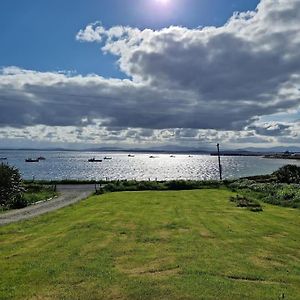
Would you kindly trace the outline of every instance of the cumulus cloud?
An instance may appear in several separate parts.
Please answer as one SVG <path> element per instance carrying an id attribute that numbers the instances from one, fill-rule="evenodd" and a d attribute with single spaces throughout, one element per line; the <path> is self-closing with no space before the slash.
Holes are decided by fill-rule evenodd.
<path id="1" fill-rule="evenodd" d="M 155 135 L 156 140 L 165 135 L 170 128 L 174 129 L 170 139 L 175 136 L 185 139 L 202 139 L 199 130 L 218 130 L 224 132 L 239 131 L 245 129 L 254 132 L 255 136 L 243 136 L 239 139 L 258 139 L 256 135 L 269 136 L 281 136 L 291 134 L 290 128 L 283 124 L 255 125 L 260 117 L 299 108 L 300 102 L 300 30 L 300 0 L 262 0 L 255 11 L 234 14 L 224 26 L 191 29 L 175 26 L 158 30 L 145 29 L 117 26 L 106 29 L 98 22 L 90 24 L 78 32 L 76 39 L 82 42 L 93 42 L 102 43 L 102 52 L 116 55 L 120 70 L 126 74 L 129 79 L 106 79 L 97 75 L 82 76 L 71 74 L 23 70 L 15 67 L 3 68 L 0 74 L 0 126 L 23 127 L 39 125 L 54 126 L 71 126 L 84 127 L 94 124 L 107 128 L 112 127 L 130 130 L 119 138 L 127 138 L 153 134 L 152 130 L 160 130 L 161 135 Z"/>
<path id="2" fill-rule="evenodd" d="M 96 22 L 87 26 L 84 30 L 80 30 L 77 34 L 76 36 L 76 40 L 84 42 L 101 42 L 102 38 L 102 36 L 105 32 L 104 26 L 103 28 L 100 24 L 100 22 Z"/>
<path id="3" fill-rule="evenodd" d="M 148 29 L 142 30 L 135 28 L 117 26 L 104 31 L 102 26 L 93 27 L 95 31 L 102 30 L 101 36 L 105 41 L 102 49 L 119 57 L 119 63 L 121 70 L 136 81 L 148 82 L 153 85 L 161 87 L 177 88 L 194 91 L 197 95 L 197 101 L 201 106 L 201 101 L 231 101 L 241 105 L 249 105 L 248 109 L 258 110 L 261 106 L 266 113 L 290 107 L 299 104 L 299 91 L 298 93 L 300 63 L 298 51 L 300 40 L 299 26 L 300 6 L 299 0 L 263 0 L 259 5 L 256 12 L 237 13 L 222 27 L 207 27 L 199 29 L 191 29 L 174 26 L 157 31 Z"/>
<path id="4" fill-rule="evenodd" d="M 260 125 L 256 125 L 250 126 L 246 129 L 250 130 L 254 130 L 257 134 L 267 136 L 287 136 L 291 135 L 292 131 L 292 129 L 291 131 L 292 126 L 288 124 L 284 124 L 276 122 L 268 122 L 270 123 L 265 123 Z"/>

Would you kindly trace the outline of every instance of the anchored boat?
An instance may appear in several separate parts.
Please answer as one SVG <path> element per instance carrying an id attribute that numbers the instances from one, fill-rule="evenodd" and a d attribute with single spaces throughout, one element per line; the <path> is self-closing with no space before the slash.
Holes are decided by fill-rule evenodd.
<path id="1" fill-rule="evenodd" d="M 102 162 L 102 160 L 100 159 L 92 158 L 87 161 L 89 162 Z"/>
<path id="2" fill-rule="evenodd" d="M 29 159 L 25 159 L 25 162 L 31 163 L 35 163 L 40 161 L 39 160 L 37 157 L 37 159 L 27 158 Z"/>

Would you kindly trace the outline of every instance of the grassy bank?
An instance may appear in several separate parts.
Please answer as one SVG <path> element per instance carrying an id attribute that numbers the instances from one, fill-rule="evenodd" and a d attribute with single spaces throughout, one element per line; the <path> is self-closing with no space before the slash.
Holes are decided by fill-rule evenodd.
<path id="1" fill-rule="evenodd" d="M 57 196 L 57 194 L 54 190 L 52 186 L 46 187 L 48 186 L 35 185 L 31 184 L 29 185 L 25 185 L 25 192 L 23 197 L 27 204 L 28 205 L 41 201 L 43 201 L 53 197 Z"/>
<path id="2" fill-rule="evenodd" d="M 7 206 L 0 207 L 0 213 L 2 213 L 12 209 L 18 209 L 26 207 L 40 201 L 44 201 L 52 198 L 58 195 L 59 194 L 55 191 L 53 186 L 45 186 L 37 184 L 24 184 L 24 190 L 19 198 L 18 196 L 14 201 L 10 202 Z"/>
<path id="3" fill-rule="evenodd" d="M 300 234 L 299 229 L 300 211 L 266 204 L 262 213 L 255 213 L 237 206 L 228 199 L 235 194 L 226 190 L 203 189 L 192 191 L 138 192 L 109 193 L 101 196 L 95 196 L 74 206 L 25 222 L 0 228 L 0 266 L 1 272 L 0 299 L 244 299 L 277 299 L 283 296 L 287 299 L 299 299 L 300 291 L 300 255 L 299 250 Z"/>

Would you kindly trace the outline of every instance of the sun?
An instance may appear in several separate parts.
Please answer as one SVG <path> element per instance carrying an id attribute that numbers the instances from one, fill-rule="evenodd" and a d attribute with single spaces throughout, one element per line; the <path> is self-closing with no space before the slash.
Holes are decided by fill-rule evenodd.
<path id="1" fill-rule="evenodd" d="M 169 4 L 171 0 L 156 0 L 156 2 L 160 4 L 165 5 Z"/>

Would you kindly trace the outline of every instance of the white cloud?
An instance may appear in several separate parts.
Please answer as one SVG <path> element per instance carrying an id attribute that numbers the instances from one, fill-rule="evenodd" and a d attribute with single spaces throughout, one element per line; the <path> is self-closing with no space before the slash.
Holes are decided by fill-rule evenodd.
<path id="1" fill-rule="evenodd" d="M 105 33 L 105 29 L 100 25 L 102 23 L 98 22 L 96 22 L 87 26 L 84 30 L 80 30 L 76 36 L 76 40 L 80 41 L 89 42 L 101 42 L 102 38 L 101 36 Z"/>
<path id="2" fill-rule="evenodd" d="M 39 72 L 24 70 L 14 67 L 4 68 L 0 74 L 0 126 L 23 127 L 41 125 L 46 126 L 87 128 L 99 123 L 101 128 L 121 128 L 121 133 L 109 131 L 100 136 L 103 140 L 117 137 L 121 140 L 144 140 L 142 130 L 148 131 L 149 139 L 160 141 L 164 140 L 193 142 L 208 138 L 207 132 L 215 139 L 222 138 L 232 143 L 234 133 L 238 141 L 276 142 L 276 137 L 293 136 L 294 127 L 286 124 L 287 120 L 282 120 L 272 127 L 260 123 L 261 119 L 277 114 L 299 109 L 300 101 L 300 30 L 300 0 L 262 0 L 254 12 L 237 13 L 222 27 L 208 27 L 192 29 L 175 26 L 159 30 L 143 29 L 119 26 L 106 29 L 98 22 L 90 24 L 78 32 L 76 39 L 81 41 L 102 43 L 102 51 L 117 55 L 119 67 L 130 79 L 108 79 L 95 75 L 84 76 L 65 73 Z M 247 127 L 245 133 L 240 132 Z"/>

